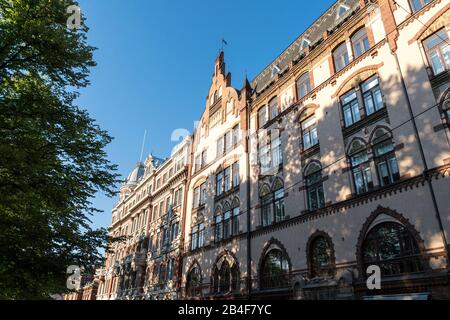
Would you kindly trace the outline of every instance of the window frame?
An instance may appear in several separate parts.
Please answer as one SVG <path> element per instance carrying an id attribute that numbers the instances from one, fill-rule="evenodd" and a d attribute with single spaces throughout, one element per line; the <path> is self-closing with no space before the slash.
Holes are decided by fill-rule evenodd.
<path id="1" fill-rule="evenodd" d="M 309 94 L 312 90 L 312 86 L 309 71 L 307 71 L 302 74 L 296 81 L 296 87 L 298 100 L 302 99 L 303 98 Z M 303 89 L 304 93 L 301 93 Z"/>
<path id="2" fill-rule="evenodd" d="M 332 53 L 335 71 L 335 73 L 342 71 L 345 67 L 349 65 L 351 61 L 346 41 L 343 42 L 337 46 L 335 48 Z M 342 64 L 342 66 L 339 65 Z"/>
<path id="3" fill-rule="evenodd" d="M 354 32 L 350 39 L 351 43 L 352 51 L 354 59 L 356 59 L 361 56 L 366 52 L 370 50 L 371 46 L 370 41 L 368 35 L 367 28 L 364 26 L 360 28 L 355 32 Z M 361 49 L 360 53 L 357 52 L 356 46 L 359 45 Z"/>
<path id="4" fill-rule="evenodd" d="M 428 64 L 432 71 L 434 76 L 436 76 L 449 70 L 450 70 L 450 56 L 448 61 L 447 62 L 443 51 L 444 47 L 448 48 L 449 54 L 450 55 L 450 46 L 448 43 L 450 38 L 447 30 L 445 26 L 444 26 L 426 38 L 422 41 L 422 45 L 424 49 L 427 58 Z M 432 51 L 436 53 L 440 63 L 440 66 L 444 69 L 441 71 L 435 70 L 435 66 L 433 63 L 433 59 L 431 55 Z M 440 39 L 440 42 L 434 45 L 433 47 L 429 48 L 426 41 L 430 41 L 433 37 Z M 442 39 L 438 34 L 442 31 L 446 36 L 446 40 Z"/>

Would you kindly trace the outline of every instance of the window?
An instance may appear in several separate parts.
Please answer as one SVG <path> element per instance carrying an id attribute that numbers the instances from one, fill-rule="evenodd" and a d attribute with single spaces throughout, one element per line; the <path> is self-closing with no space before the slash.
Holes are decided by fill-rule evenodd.
<path id="1" fill-rule="evenodd" d="M 301 126 L 302 130 L 302 134 L 303 150 L 306 150 L 318 144 L 317 124 L 316 118 L 314 116 L 302 122 Z"/>
<path id="2" fill-rule="evenodd" d="M 223 137 L 220 137 L 217 141 L 217 157 L 219 157 L 223 155 L 224 153 L 224 141 Z"/>
<path id="3" fill-rule="evenodd" d="M 350 158 L 353 178 L 355 186 L 356 193 L 361 194 L 369 191 L 373 189 L 373 185 L 372 174 L 369 160 L 368 155 L 365 144 L 357 140 L 353 142 L 352 147 L 350 151 Z"/>
<path id="4" fill-rule="evenodd" d="M 265 124 L 267 121 L 266 111 L 266 107 L 264 106 L 258 110 L 258 128 L 262 128 Z"/>
<path id="5" fill-rule="evenodd" d="M 196 187 L 194 190 L 194 197 L 193 204 L 194 208 L 198 208 L 200 199 L 200 187 Z"/>
<path id="6" fill-rule="evenodd" d="M 239 199 L 234 200 L 232 209 L 228 203 L 224 205 L 223 209 L 217 208 L 214 220 L 215 220 L 214 229 L 215 241 L 218 242 L 224 239 L 227 239 L 239 233 L 239 221 L 238 221 L 240 213 L 239 206 Z"/>
<path id="7" fill-rule="evenodd" d="M 207 196 L 206 182 L 205 182 L 201 184 L 200 189 L 200 205 L 202 206 L 206 204 L 206 194 Z"/>
<path id="8" fill-rule="evenodd" d="M 235 188 L 239 186 L 240 184 L 239 164 L 238 160 L 237 163 L 236 161 L 232 166 L 232 172 L 233 176 L 232 180 L 233 188 Z"/>
<path id="9" fill-rule="evenodd" d="M 197 155 L 195 158 L 195 171 L 197 172 L 201 167 L 201 155 Z"/>
<path id="10" fill-rule="evenodd" d="M 229 152 L 232 148 L 232 132 L 230 131 L 226 133 L 224 137 L 225 143 L 225 152 Z"/>
<path id="11" fill-rule="evenodd" d="M 263 174 L 270 170 L 271 166 L 270 161 L 270 145 L 267 143 L 265 138 L 261 138 L 258 145 L 259 149 L 258 151 L 259 155 L 259 160 L 261 171 L 262 175 Z"/>
<path id="12" fill-rule="evenodd" d="M 166 211 L 167 213 L 170 209 L 171 211 L 171 200 L 170 196 L 166 198 L 166 203 L 165 205 Z"/>
<path id="13" fill-rule="evenodd" d="M 273 119 L 278 116 L 279 112 L 278 105 L 278 97 L 275 97 L 271 99 L 269 103 L 270 117 L 270 119 Z"/>
<path id="14" fill-rule="evenodd" d="M 261 205 L 261 219 L 263 227 L 279 222 L 285 219 L 284 194 L 284 188 L 280 182 L 279 185 L 275 187 L 275 191 L 271 193 L 267 186 L 264 187 L 260 197 Z"/>
<path id="15" fill-rule="evenodd" d="M 196 266 L 190 270 L 190 271 L 187 276 L 186 289 L 186 295 L 189 297 L 193 297 L 200 296 L 202 293 L 202 280 L 201 273 L 200 269 Z"/>
<path id="16" fill-rule="evenodd" d="M 347 48 L 347 44 L 344 42 L 333 51 L 333 56 L 335 67 L 335 71 L 338 72 L 340 71 L 348 65 L 350 61 L 349 60 L 349 56 Z"/>
<path id="17" fill-rule="evenodd" d="M 233 235 L 237 235 L 240 233 L 239 226 L 239 220 L 240 210 L 239 203 L 237 203 L 237 206 L 232 209 L 232 233 Z"/>
<path id="18" fill-rule="evenodd" d="M 278 130 L 275 130 L 272 134 L 271 144 L 272 154 L 272 167 L 278 167 L 283 164 L 282 163 L 282 158 L 281 141 L 280 136 Z"/>
<path id="19" fill-rule="evenodd" d="M 395 155 L 394 146 L 392 140 L 385 130 L 379 128 L 374 135 L 374 144 L 373 148 L 375 165 L 376 165 L 379 180 L 381 186 L 385 186 L 393 183 L 400 180 L 400 177 L 398 165 Z"/>
<path id="20" fill-rule="evenodd" d="M 223 218 L 222 214 L 219 209 L 216 213 L 215 220 L 215 241 L 218 242 L 222 240 L 223 234 Z"/>
<path id="21" fill-rule="evenodd" d="M 261 288 L 264 289 L 280 288 L 284 288 L 289 286 L 289 263 L 286 256 L 282 252 L 282 251 L 277 249 L 273 249 L 267 253 L 262 263 L 261 278 Z"/>
<path id="22" fill-rule="evenodd" d="M 231 189 L 231 167 L 227 167 L 224 171 L 224 191 L 227 192 Z"/>
<path id="23" fill-rule="evenodd" d="M 204 246 L 205 232 L 205 227 L 204 223 L 200 223 L 192 228 L 191 233 L 191 250 L 196 250 L 194 249 L 200 248 Z"/>
<path id="24" fill-rule="evenodd" d="M 438 31 L 434 34 L 427 38 L 424 42 L 425 51 L 434 73 L 436 75 L 450 69 L 450 51 L 449 38 L 447 32 L 445 28 Z"/>
<path id="25" fill-rule="evenodd" d="M 173 280 L 175 267 L 175 259 L 171 258 L 168 263 L 167 272 L 166 281 L 170 281 Z"/>
<path id="26" fill-rule="evenodd" d="M 392 222 L 386 222 L 378 225 L 369 231 L 362 245 L 362 257 L 364 270 L 371 265 L 378 265 L 383 276 L 389 276 L 417 272 L 423 271 L 423 266 L 421 262 L 421 258 L 419 248 L 416 241 L 408 230 L 402 225 Z"/>
<path id="27" fill-rule="evenodd" d="M 354 34 L 351 39 L 353 51 L 355 59 L 370 49 L 370 45 L 369 40 L 367 34 L 367 30 L 364 28 L 362 28 Z"/>
<path id="28" fill-rule="evenodd" d="M 171 224 L 170 231 L 170 242 L 173 242 L 178 236 L 179 227 L 179 223 L 177 222 L 175 222 Z"/>
<path id="29" fill-rule="evenodd" d="M 448 92 L 442 104 L 442 110 L 444 111 L 447 118 L 447 121 L 450 121 L 450 92 Z"/>
<path id="30" fill-rule="evenodd" d="M 207 150 L 204 150 L 202 153 L 201 167 L 202 167 L 206 166 L 207 162 Z"/>
<path id="31" fill-rule="evenodd" d="M 223 192 L 223 182 L 224 172 L 222 171 L 217 174 L 216 175 L 216 196 L 218 196 L 222 194 Z"/>
<path id="32" fill-rule="evenodd" d="M 239 136 L 239 125 L 235 125 L 237 126 L 233 127 L 232 132 L 232 142 L 233 146 L 236 146 L 239 142 L 240 137 Z"/>
<path id="33" fill-rule="evenodd" d="M 217 265 L 214 266 L 213 277 L 213 293 L 223 293 L 221 294 L 227 293 L 238 290 L 239 286 L 239 272 L 237 264 L 235 262 L 231 267 L 229 262 L 225 259 L 222 263 L 219 271 Z"/>
<path id="34" fill-rule="evenodd" d="M 366 115 L 370 115 L 384 107 L 384 104 L 382 95 L 381 90 L 379 85 L 379 81 L 377 76 L 375 76 L 362 83 L 361 87 L 365 107 L 366 111 Z"/>
<path id="35" fill-rule="evenodd" d="M 162 217 L 164 214 L 164 201 L 161 201 L 159 205 L 159 217 Z"/>
<path id="36" fill-rule="evenodd" d="M 357 94 L 355 90 L 352 90 L 340 98 L 342 107 L 345 126 L 346 127 L 348 127 L 361 120 L 360 112 L 359 107 L 358 101 Z"/>
<path id="37" fill-rule="evenodd" d="M 419 10 L 427 4 L 431 2 L 431 0 L 410 0 L 411 5 L 413 12 L 414 12 Z"/>
<path id="38" fill-rule="evenodd" d="M 332 250 L 330 241 L 324 236 L 316 236 L 313 240 L 310 246 L 310 254 L 311 268 L 310 272 L 312 277 L 323 277 L 332 276 L 334 270 L 332 260 Z"/>
<path id="39" fill-rule="evenodd" d="M 322 170 L 320 165 L 316 163 L 311 163 L 305 172 L 306 189 L 308 205 L 309 210 L 313 211 L 324 207 L 325 205 L 323 185 L 322 178 Z"/>
<path id="40" fill-rule="evenodd" d="M 301 99 L 307 95 L 311 90 L 311 85 L 310 81 L 309 72 L 306 72 L 298 79 L 296 83 L 297 89 L 298 98 Z"/>

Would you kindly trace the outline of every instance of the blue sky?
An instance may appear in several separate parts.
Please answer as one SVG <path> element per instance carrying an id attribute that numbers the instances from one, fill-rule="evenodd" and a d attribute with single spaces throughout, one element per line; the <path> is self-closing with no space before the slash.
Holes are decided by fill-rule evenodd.
<path id="1" fill-rule="evenodd" d="M 225 48 L 225 60 L 228 72 L 232 72 L 232 85 L 241 89 L 246 73 L 250 81 L 269 64 L 335 1 L 295 1 L 279 0 L 275 1 L 237 0 L 224 1 L 208 0 L 175 1 L 161 0 L 78 0 L 90 30 L 88 36 L 88 43 L 98 48 L 94 56 L 98 66 L 91 70 L 91 85 L 82 91 L 77 104 L 87 109 L 100 126 L 115 138 L 107 149 L 110 161 L 118 165 L 120 174 L 126 176 L 139 159 L 144 130 L 148 131 L 144 154 L 152 153 L 159 157 L 167 157 L 175 143 L 171 141 L 171 132 L 179 127 L 192 131 L 194 121 L 198 120 L 204 108 L 214 67 L 214 61 L 221 47 L 221 39 L 225 38 L 228 44 Z M 110 211 L 117 199 L 112 199 L 99 194 L 94 200 L 94 205 L 105 212 L 93 216 L 93 227 L 108 227 L 111 219 Z"/>

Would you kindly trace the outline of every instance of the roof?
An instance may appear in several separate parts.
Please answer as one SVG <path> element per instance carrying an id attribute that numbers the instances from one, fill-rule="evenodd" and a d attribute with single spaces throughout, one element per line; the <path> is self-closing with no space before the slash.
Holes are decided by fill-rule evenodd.
<path id="1" fill-rule="evenodd" d="M 268 66 L 259 74 L 255 78 L 251 83 L 252 89 L 259 93 L 265 89 L 273 80 L 275 73 L 283 74 L 289 66 L 290 62 L 299 59 L 303 51 L 307 47 L 314 47 L 322 41 L 325 32 L 331 32 L 353 13 L 359 9 L 359 0 L 340 0 L 335 3 L 322 15 L 291 44 Z"/>

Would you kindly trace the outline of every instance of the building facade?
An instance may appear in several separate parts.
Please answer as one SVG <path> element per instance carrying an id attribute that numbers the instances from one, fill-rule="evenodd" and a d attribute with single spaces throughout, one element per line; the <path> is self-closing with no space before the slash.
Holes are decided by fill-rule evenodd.
<path id="1" fill-rule="evenodd" d="M 175 147 L 170 158 L 163 160 L 149 156 L 144 163 L 138 163 L 122 185 L 120 193 L 120 200 L 112 210 L 112 223 L 110 232 L 112 237 L 122 239 L 112 245 L 111 252 L 107 252 L 105 267 L 97 270 L 96 279 L 99 283 L 98 288 L 97 299 L 105 300 L 158 299 L 175 299 L 178 295 L 179 287 L 178 272 L 182 250 L 181 231 L 180 224 L 185 214 L 185 191 L 188 174 L 188 162 L 190 154 L 190 137 L 187 137 L 184 141 Z"/>
<path id="2" fill-rule="evenodd" d="M 150 298 L 153 291 L 161 292 L 160 298 L 207 299 L 271 298 L 294 299 L 372 299 L 392 297 L 450 298 L 449 269 L 450 198 L 450 3 L 440 0 L 382 0 L 374 1 L 340 0 L 331 7 L 252 81 L 245 80 L 241 89 L 232 88 L 230 75 L 226 71 L 223 51 L 218 55 L 204 111 L 189 145 L 189 165 L 183 174 L 184 214 L 180 215 L 179 247 L 170 255 L 163 255 L 162 261 L 176 260 L 176 290 L 161 289 L 161 281 L 153 281 L 160 272 L 158 261 L 145 245 L 139 248 L 148 252 L 141 294 L 132 297 Z M 167 224 L 150 217 L 141 237 L 147 241 Z M 161 207 L 166 193 L 154 190 L 146 208 L 152 212 Z M 370 290 L 366 281 L 379 271 L 381 275 L 381 289 Z M 138 187 L 130 189 L 127 184 L 123 187 L 130 192 L 126 204 L 137 194 Z M 121 258 L 136 252 L 136 246 L 131 246 Z M 100 284 L 98 297 L 103 297 Z"/>

